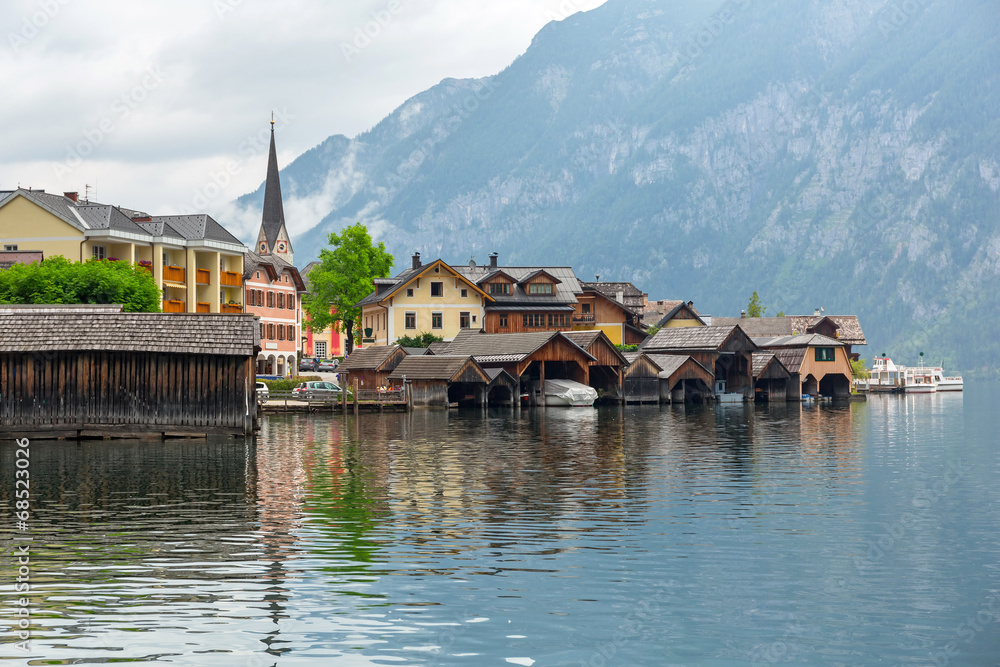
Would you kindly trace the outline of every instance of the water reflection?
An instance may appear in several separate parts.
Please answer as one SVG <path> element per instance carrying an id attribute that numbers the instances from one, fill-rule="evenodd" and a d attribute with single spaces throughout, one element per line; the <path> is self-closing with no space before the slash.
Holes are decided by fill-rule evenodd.
<path id="1" fill-rule="evenodd" d="M 956 579 L 974 581 L 977 592 L 997 589 L 997 464 L 982 406 L 971 419 L 961 396 L 875 397 L 869 404 L 679 406 L 527 411 L 424 411 L 378 415 L 281 415 L 268 418 L 255 445 L 224 441 L 33 443 L 37 605 L 36 660 L 158 660 L 197 665 L 213 652 L 226 664 L 452 664 L 536 660 L 541 664 L 651 664 L 667 657 L 676 662 L 866 662 L 878 655 L 899 663 L 918 663 L 976 594 Z M 892 546 L 872 555 L 869 550 L 956 458 L 956 437 L 966 444 L 961 456 L 980 460 L 921 510 Z M 10 523 L 12 479 L 0 480 L 0 520 Z M 2 470 L 12 470 L 13 449 L 0 446 Z M 4 561 L 0 592 L 10 592 L 11 563 Z"/>

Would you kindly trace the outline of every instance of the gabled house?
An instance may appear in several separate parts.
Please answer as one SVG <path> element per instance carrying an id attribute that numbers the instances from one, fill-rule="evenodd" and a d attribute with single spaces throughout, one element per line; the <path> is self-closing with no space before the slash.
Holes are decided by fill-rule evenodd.
<path id="1" fill-rule="evenodd" d="M 356 381 L 360 390 L 372 390 L 391 386 L 389 377 L 396 368 L 407 355 L 406 351 L 398 345 L 390 346 L 382 345 L 356 349 L 344 359 L 337 369 L 342 387 L 350 389 Z"/>
<path id="2" fill-rule="evenodd" d="M 675 355 L 647 354 L 643 352 L 631 352 L 624 355 L 630 362 L 624 373 L 624 388 L 626 402 L 636 403 L 649 402 L 671 403 L 700 402 L 706 397 L 711 396 L 714 377 L 710 371 L 689 356 Z"/>
<path id="3" fill-rule="evenodd" d="M 622 397 L 623 370 L 630 365 L 628 361 L 603 331 L 599 330 L 564 332 L 565 336 L 593 357 L 594 361 L 589 363 L 589 384 L 594 388 L 604 391 L 606 395 L 618 398 Z"/>
<path id="4" fill-rule="evenodd" d="M 297 269 L 274 254 L 259 255 L 248 252 L 244 260 L 244 269 L 246 312 L 257 316 L 259 320 L 261 351 L 257 359 L 257 374 L 286 376 L 297 374 L 300 356 L 302 321 L 301 295 L 305 292 L 305 285 Z"/>
<path id="5" fill-rule="evenodd" d="M 660 301 L 657 311 L 646 310 L 646 319 L 651 321 L 651 324 L 662 328 L 680 328 L 706 326 L 706 322 L 695 309 L 692 301 L 685 302 L 681 301 Z"/>
<path id="6" fill-rule="evenodd" d="M 775 402 L 786 401 L 788 386 L 792 379 L 792 375 L 777 356 L 773 352 L 763 351 L 754 353 L 752 359 L 752 372 L 755 385 L 755 399 L 761 401 Z"/>
<path id="7" fill-rule="evenodd" d="M 49 257 L 61 255 L 72 261 L 85 261 L 91 259 L 132 262 L 150 271 L 163 294 L 162 309 L 166 312 L 243 313 L 243 258 L 247 248 L 209 215 L 154 216 L 114 206 L 80 200 L 76 192 L 57 195 L 35 190 L 20 189 L 0 193 L 0 242 L 5 251 L 38 251 Z"/>
<path id="8" fill-rule="evenodd" d="M 752 354 L 759 349 L 739 326 L 701 326 L 691 327 L 663 328 L 641 347 L 642 351 L 648 354 L 668 354 L 689 356 L 713 373 L 716 395 L 733 394 L 743 394 L 745 398 L 751 398 L 753 385 L 752 368 Z"/>
<path id="9" fill-rule="evenodd" d="M 356 305 L 362 309 L 362 344 L 367 345 L 391 345 L 401 336 L 415 336 L 429 332 L 450 341 L 463 330 L 480 330 L 483 326 L 487 307 L 494 299 L 481 286 L 439 259 L 427 264 L 421 262 L 420 253 L 414 253 L 410 268 L 392 278 L 375 279 L 373 292 Z"/>
<path id="10" fill-rule="evenodd" d="M 853 352 L 853 345 L 868 345 L 857 316 L 833 316 L 825 315 L 818 309 L 810 316 L 756 317 L 725 318 L 719 317 L 712 318 L 712 326 L 741 326 L 747 334 L 753 338 L 766 337 L 781 337 L 817 334 L 838 340 L 846 346 L 848 356 L 857 361 L 859 355 Z"/>
<path id="11" fill-rule="evenodd" d="M 492 253 L 489 265 L 479 266 L 472 262 L 467 266 L 456 266 L 457 270 L 481 287 L 493 300 L 486 304 L 486 317 L 483 330 L 488 333 L 513 333 L 543 331 L 575 331 L 602 330 L 615 345 L 625 342 L 637 343 L 646 337 L 639 327 L 639 317 L 629 307 L 597 288 L 584 288 L 571 267 L 499 266 L 497 253 Z"/>
<path id="12" fill-rule="evenodd" d="M 807 334 L 769 338 L 755 338 L 756 342 L 762 351 L 772 352 L 781 362 L 791 375 L 787 394 L 788 400 L 797 400 L 803 395 L 849 398 L 853 373 L 846 345 L 838 340 L 818 334 Z"/>

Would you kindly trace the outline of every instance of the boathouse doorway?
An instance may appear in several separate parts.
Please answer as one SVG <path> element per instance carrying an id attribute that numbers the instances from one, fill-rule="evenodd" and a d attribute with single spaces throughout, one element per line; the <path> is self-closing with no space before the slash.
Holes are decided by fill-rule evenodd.
<path id="1" fill-rule="evenodd" d="M 819 393 L 823 396 L 838 398 L 848 398 L 850 395 L 850 380 L 842 374 L 829 374 L 824 376 L 819 383 Z"/>

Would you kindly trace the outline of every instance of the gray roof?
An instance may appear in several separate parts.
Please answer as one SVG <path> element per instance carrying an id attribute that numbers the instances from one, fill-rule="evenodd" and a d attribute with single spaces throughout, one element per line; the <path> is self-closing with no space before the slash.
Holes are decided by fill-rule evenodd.
<path id="1" fill-rule="evenodd" d="M 80 204 L 76 207 L 80 215 L 92 229 L 105 229 L 145 235 L 149 232 L 135 222 L 119 208 L 111 205 L 91 204 Z"/>
<path id="2" fill-rule="evenodd" d="M 257 319 L 247 314 L 138 313 L 123 313 L 110 310 L 121 306 L 107 306 L 96 309 L 84 309 L 74 306 L 67 308 L 51 308 L 37 307 L 20 311 L 0 310 L 0 352 L 91 351 L 124 351 L 214 355 L 253 356 L 259 343 Z"/>
<path id="3" fill-rule="evenodd" d="M 776 358 L 773 352 L 756 352 L 752 354 L 752 376 L 755 378 L 765 371 L 770 362 Z"/>
<path id="4" fill-rule="evenodd" d="M 715 326 L 723 326 L 740 325 L 750 337 L 772 337 L 798 335 L 807 334 L 808 330 L 825 318 L 829 319 L 838 326 L 837 339 L 845 344 L 854 345 L 866 345 L 867 342 L 857 316 L 843 316 L 811 315 L 803 316 L 768 317 L 752 318 L 748 317 L 738 318 L 714 317 L 711 322 Z"/>
<path id="5" fill-rule="evenodd" d="M 265 187 L 262 218 L 262 227 L 269 249 L 274 250 L 280 230 L 285 224 L 278 166 L 277 162 L 273 122 L 272 124 Z M 289 243 L 289 251 L 291 251 L 290 242 Z"/>
<path id="6" fill-rule="evenodd" d="M 18 196 L 22 196 L 66 222 L 80 231 L 87 229 L 87 223 L 79 218 L 75 213 L 77 205 L 70 199 L 61 195 L 57 195 L 36 190 L 21 189 L 0 193 L 0 207 Z"/>
<path id="7" fill-rule="evenodd" d="M 764 348 L 787 347 L 842 347 L 846 345 L 842 341 L 834 339 L 818 334 L 801 335 L 766 338 L 758 338 L 754 339 L 755 343 Z"/>
<path id="8" fill-rule="evenodd" d="M 766 337 L 789 336 L 794 333 L 792 318 L 788 317 L 712 317 L 712 326 L 734 326 L 739 325 L 747 335 L 753 338 Z"/>
<path id="9" fill-rule="evenodd" d="M 409 356 L 422 356 L 427 355 L 429 351 L 428 348 L 420 347 L 403 347 Z"/>
<path id="10" fill-rule="evenodd" d="M 353 371 L 376 370 L 383 364 L 398 350 L 403 349 L 399 346 L 371 346 L 359 349 L 356 349 L 349 355 L 345 358 L 337 368 L 338 372 Z"/>
<path id="11" fill-rule="evenodd" d="M 713 350 L 719 348 L 732 334 L 736 326 L 696 326 L 689 327 L 663 328 L 650 339 L 644 342 L 642 349 L 647 352 L 659 350 Z"/>
<path id="12" fill-rule="evenodd" d="M 152 216 L 152 224 L 161 223 L 176 231 L 184 240 L 198 240 L 202 239 L 242 245 L 240 241 L 217 222 L 207 214 L 195 214 L 193 215 L 169 216 Z"/>
<path id="13" fill-rule="evenodd" d="M 673 355 L 650 354 L 646 355 L 653 361 L 653 363 L 661 369 L 661 373 L 664 373 L 668 377 L 675 372 L 688 361 L 691 357 L 684 355 Z"/>
<path id="14" fill-rule="evenodd" d="M 470 330 L 464 330 L 452 341 L 448 348 L 448 355 L 471 355 L 480 363 L 512 363 L 522 361 L 556 337 L 568 338 L 561 333 L 548 331 L 542 332 L 496 334 L 485 334 Z M 581 348 L 582 352 L 589 357 L 591 356 Z"/>
<path id="15" fill-rule="evenodd" d="M 631 282 L 582 282 L 581 285 L 584 290 L 598 292 L 611 299 L 620 302 L 635 313 L 641 313 L 644 307 L 646 295 Z"/>
<path id="16" fill-rule="evenodd" d="M 407 380 L 432 380 L 451 381 L 462 369 L 470 361 L 475 364 L 471 356 L 438 356 L 434 355 L 422 356 L 406 356 L 390 375 L 389 379 L 402 379 L 404 375 Z"/>
<path id="17" fill-rule="evenodd" d="M 797 348 L 780 348 L 772 351 L 777 359 L 781 362 L 790 373 L 799 373 L 808 348 L 800 347 Z"/>
<path id="18" fill-rule="evenodd" d="M 517 282 L 512 288 L 512 295 L 491 294 L 496 303 L 486 305 L 488 310 L 503 310 L 515 305 L 531 306 L 550 305 L 556 306 L 568 304 L 574 307 L 577 303 L 577 295 L 583 293 L 583 289 L 571 267 L 512 267 L 502 266 L 492 269 L 488 266 L 475 266 L 462 265 L 451 267 L 474 283 L 481 284 L 486 277 L 499 271 L 505 273 Z M 520 283 L 541 271 L 545 272 L 560 282 L 554 285 L 554 293 L 550 295 L 528 294 Z"/>
<path id="19" fill-rule="evenodd" d="M 442 341 L 435 341 L 430 344 L 428 348 L 428 353 L 433 354 L 445 354 L 450 346 L 450 342 Z"/>
<path id="20" fill-rule="evenodd" d="M 358 307 L 377 303 L 382 300 L 383 296 L 395 289 L 410 281 L 413 277 L 417 275 L 434 263 L 429 264 L 424 264 L 415 269 L 411 267 L 398 274 L 392 279 L 385 279 L 375 278 L 377 289 L 372 292 L 354 306 Z"/>

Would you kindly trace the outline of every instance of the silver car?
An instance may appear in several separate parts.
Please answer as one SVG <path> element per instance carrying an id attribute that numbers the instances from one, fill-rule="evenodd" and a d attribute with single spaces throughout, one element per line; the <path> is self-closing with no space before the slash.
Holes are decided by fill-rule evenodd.
<path id="1" fill-rule="evenodd" d="M 339 398 L 342 392 L 340 387 L 334 383 L 325 381 L 309 381 L 301 383 L 292 391 L 296 398 L 305 399 Z"/>

